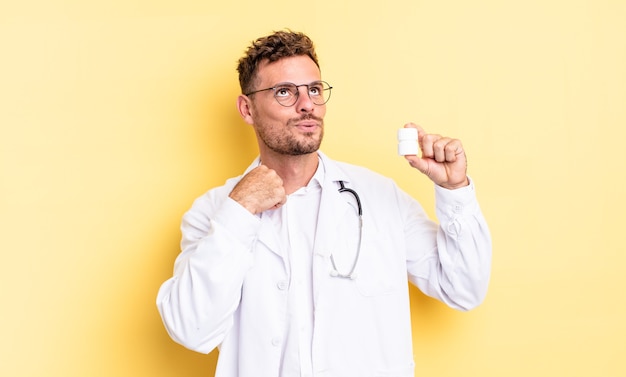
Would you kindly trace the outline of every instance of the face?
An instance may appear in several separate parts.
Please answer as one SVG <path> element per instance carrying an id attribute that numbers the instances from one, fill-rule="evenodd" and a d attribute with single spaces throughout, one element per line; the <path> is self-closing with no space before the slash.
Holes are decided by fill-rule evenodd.
<path id="1" fill-rule="evenodd" d="M 275 99 L 273 90 L 259 92 L 249 96 L 240 96 L 238 103 L 239 109 L 244 119 L 254 127 L 259 144 L 261 154 L 273 152 L 277 154 L 294 156 L 312 153 L 319 149 L 323 136 L 323 120 L 326 110 L 326 105 L 315 105 L 308 96 L 306 86 L 301 86 L 299 92 L 298 100 L 293 106 L 287 107 L 280 105 Z M 272 87 L 279 83 L 290 82 L 299 85 L 321 80 L 320 70 L 314 62 L 307 56 L 294 56 L 270 63 L 264 62 L 258 68 L 256 89 Z"/>

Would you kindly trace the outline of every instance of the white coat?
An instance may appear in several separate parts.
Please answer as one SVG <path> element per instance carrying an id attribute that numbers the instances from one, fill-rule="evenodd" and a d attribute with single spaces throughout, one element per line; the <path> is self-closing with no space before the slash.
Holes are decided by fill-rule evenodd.
<path id="1" fill-rule="evenodd" d="M 483 301 L 487 289 L 491 259 L 491 242 L 489 232 L 476 200 L 473 185 L 454 191 L 436 187 L 436 209 L 440 227 L 428 219 L 420 205 L 388 179 L 364 168 L 333 161 L 319 153 L 325 168 L 313 258 L 314 327 L 312 353 L 314 377 L 413 377 L 414 367 L 407 278 L 427 295 L 434 297 L 459 310 L 469 310 Z M 215 377 L 278 377 L 281 363 L 281 344 L 285 340 L 287 297 L 290 273 L 275 232 L 262 217 L 253 215 L 227 196 L 241 176 L 199 197 L 183 218 L 181 252 L 176 261 L 173 276 L 162 285 L 157 298 L 157 305 L 168 333 L 177 342 L 192 350 L 208 354 L 216 347 L 221 348 Z M 339 179 L 359 194 L 363 209 L 363 230 L 362 249 L 354 279 L 331 277 L 331 252 L 337 264 L 349 267 L 355 251 L 353 241 L 358 238 L 358 226 L 354 225 L 356 215 L 349 196 L 338 192 Z M 257 159 L 246 172 L 258 165 Z"/>

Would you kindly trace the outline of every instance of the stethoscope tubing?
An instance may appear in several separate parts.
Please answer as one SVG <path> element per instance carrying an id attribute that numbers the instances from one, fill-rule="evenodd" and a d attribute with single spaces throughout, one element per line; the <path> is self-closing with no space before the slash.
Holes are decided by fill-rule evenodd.
<path id="1" fill-rule="evenodd" d="M 356 276 L 355 271 L 360 257 L 361 249 L 362 237 L 363 229 L 362 206 L 360 198 L 356 191 L 345 186 L 343 181 L 339 181 L 340 187 L 338 190 L 340 194 L 341 193 L 347 192 L 354 196 L 357 203 L 357 208 L 359 219 L 359 239 L 357 247 L 357 250 L 354 261 L 350 270 L 347 274 L 340 273 L 336 266 L 333 256 L 331 252 L 330 259 L 333 268 L 330 274 L 333 277 L 343 278 L 355 280 Z"/>

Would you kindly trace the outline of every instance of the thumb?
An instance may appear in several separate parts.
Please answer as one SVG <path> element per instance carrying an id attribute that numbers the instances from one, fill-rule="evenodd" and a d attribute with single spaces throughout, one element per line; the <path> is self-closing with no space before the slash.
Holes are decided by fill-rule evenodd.
<path id="1" fill-rule="evenodd" d="M 428 161 L 418 156 L 414 155 L 406 155 L 405 158 L 409 163 L 410 165 L 411 166 L 427 176 L 429 176 L 430 171 Z"/>

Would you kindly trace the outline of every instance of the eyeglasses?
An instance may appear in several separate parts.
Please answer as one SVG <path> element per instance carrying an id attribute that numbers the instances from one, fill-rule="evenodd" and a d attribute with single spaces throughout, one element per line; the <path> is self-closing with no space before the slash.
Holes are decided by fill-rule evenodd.
<path id="1" fill-rule="evenodd" d="M 307 93 L 312 102 L 316 105 L 324 105 L 330 98 L 332 88 L 326 81 L 316 81 L 309 84 L 305 84 L 297 85 L 293 83 L 280 83 L 272 87 L 258 90 L 243 94 L 249 96 L 259 92 L 271 90 L 274 92 L 274 97 L 280 105 L 287 107 L 293 106 L 297 102 L 300 92 L 298 87 L 307 87 Z"/>

